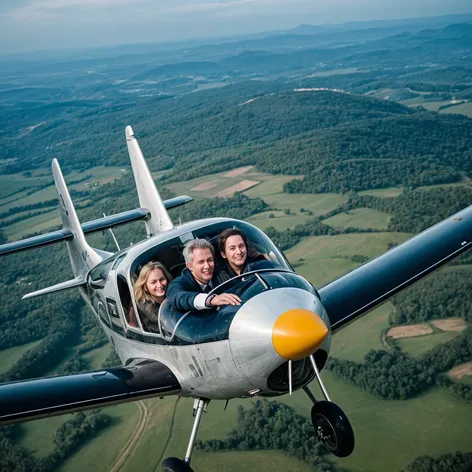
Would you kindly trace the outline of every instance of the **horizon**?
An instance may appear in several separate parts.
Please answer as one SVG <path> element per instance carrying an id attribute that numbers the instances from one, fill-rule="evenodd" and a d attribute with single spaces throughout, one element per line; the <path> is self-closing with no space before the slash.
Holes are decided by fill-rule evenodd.
<path id="1" fill-rule="evenodd" d="M 302 25 L 330 28 L 352 25 L 351 29 L 356 29 L 355 24 L 376 23 L 401 22 L 428 20 L 472 15 L 472 7 L 462 0 L 457 0 L 447 5 L 429 5 L 422 8 L 423 0 L 412 2 L 401 1 L 393 10 L 382 0 L 336 0 L 336 11 L 332 10 L 333 4 L 312 4 L 306 0 L 293 0 L 288 3 L 293 6 L 303 6 L 303 11 L 292 11 L 284 16 L 284 3 L 280 0 L 210 0 L 205 3 L 199 3 L 195 0 L 179 0 L 180 8 L 169 8 L 165 17 L 156 19 L 156 12 L 160 12 L 159 8 L 141 10 L 133 9 L 132 14 L 140 12 L 150 15 L 143 24 L 143 18 L 126 15 L 131 5 L 148 4 L 148 0 L 101 0 L 97 3 L 87 0 L 83 7 L 79 7 L 79 0 L 23 0 L 19 7 L 13 7 L 12 0 L 0 7 L 0 57 L 4 58 L 39 53 L 75 53 L 106 48 L 146 45 L 177 47 L 180 43 L 193 42 L 230 41 L 256 35 L 266 35 L 293 30 Z M 206 7 L 208 15 L 202 17 L 201 13 Z M 97 13 L 95 17 L 89 17 L 90 12 Z M 217 24 L 210 21 L 219 17 Z M 254 9 L 255 15 L 249 15 Z M 226 9 L 224 15 L 221 9 Z"/>

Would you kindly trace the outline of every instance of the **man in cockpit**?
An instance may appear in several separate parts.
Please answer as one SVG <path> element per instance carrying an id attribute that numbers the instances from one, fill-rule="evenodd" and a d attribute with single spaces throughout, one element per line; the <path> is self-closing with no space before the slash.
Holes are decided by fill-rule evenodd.
<path id="1" fill-rule="evenodd" d="M 254 254 L 248 255 L 249 248 L 246 236 L 240 229 L 234 228 L 230 228 L 223 231 L 220 235 L 218 242 L 218 247 L 221 255 L 225 262 L 219 271 L 217 276 L 219 283 L 221 283 L 248 271 L 251 270 L 252 263 L 259 261 L 268 261 L 263 255 L 254 251 Z"/>
<path id="2" fill-rule="evenodd" d="M 186 266 L 181 275 L 172 281 L 169 286 L 167 292 L 167 297 L 168 303 L 179 311 L 202 310 L 209 309 L 213 307 L 225 305 L 241 305 L 241 299 L 236 295 L 228 293 L 207 295 L 218 283 L 215 273 L 215 262 L 213 245 L 205 239 L 195 239 L 187 243 L 183 251 Z"/>

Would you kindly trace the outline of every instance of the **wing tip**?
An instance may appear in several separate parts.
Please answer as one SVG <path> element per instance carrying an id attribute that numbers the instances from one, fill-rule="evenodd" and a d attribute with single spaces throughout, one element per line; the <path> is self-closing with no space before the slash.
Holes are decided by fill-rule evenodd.
<path id="1" fill-rule="evenodd" d="M 134 138 L 134 132 L 131 126 L 129 124 L 125 129 L 126 139 L 128 140 Z"/>

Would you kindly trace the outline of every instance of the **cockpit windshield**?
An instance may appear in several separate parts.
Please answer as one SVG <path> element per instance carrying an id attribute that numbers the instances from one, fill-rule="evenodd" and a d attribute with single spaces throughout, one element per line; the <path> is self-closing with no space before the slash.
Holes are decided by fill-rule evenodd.
<path id="1" fill-rule="evenodd" d="M 216 309 L 183 313 L 176 310 L 167 303 L 164 303 L 161 308 L 160 315 L 161 332 L 169 342 L 177 344 L 192 344 L 222 340 L 228 338 L 229 328 L 234 316 L 240 307 L 230 305 L 222 306 Z M 241 297 L 242 305 L 255 296 L 265 291 L 283 287 L 300 288 L 316 295 L 316 290 L 305 280 L 300 276 L 286 269 L 281 268 L 277 269 L 262 268 L 248 273 L 242 274 L 219 285 L 209 294 L 232 293 Z"/>
<path id="2" fill-rule="evenodd" d="M 186 243 L 193 239 L 205 239 L 214 246 L 216 272 L 227 263 L 220 253 L 218 246 L 220 236 L 223 231 L 232 228 L 240 229 L 247 238 L 247 262 L 243 276 L 228 280 L 213 289 L 213 293 L 236 293 L 244 302 L 267 288 L 266 276 L 273 287 L 284 283 L 284 277 L 293 276 L 297 279 L 302 279 L 294 274 L 290 266 L 283 255 L 266 235 L 257 228 L 245 222 L 234 220 L 219 220 L 219 221 L 173 237 L 140 254 L 131 265 L 131 279 L 135 287 L 139 276 L 149 263 L 157 261 L 165 267 L 168 272 L 169 284 L 171 279 L 179 276 L 185 267 L 185 263 L 182 252 Z M 228 305 L 217 310 L 201 310 L 194 314 L 177 311 L 164 300 L 158 310 L 158 322 L 152 322 L 153 329 L 149 330 L 150 323 L 143 322 L 145 316 L 149 316 L 149 309 L 147 314 L 141 311 L 143 304 L 134 299 L 136 308 L 127 322 L 130 327 L 160 335 L 169 342 L 184 343 L 196 343 L 222 339 L 226 337 L 232 319 L 238 308 Z M 303 285 L 301 281 L 296 283 Z"/>

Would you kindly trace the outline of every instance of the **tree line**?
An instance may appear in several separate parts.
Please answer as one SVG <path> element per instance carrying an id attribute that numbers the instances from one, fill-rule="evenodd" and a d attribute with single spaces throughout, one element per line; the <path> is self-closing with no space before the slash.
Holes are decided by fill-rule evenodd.
<path id="1" fill-rule="evenodd" d="M 317 470 L 327 472 L 341 472 L 342 470 L 329 461 L 327 449 L 318 441 L 311 421 L 295 412 L 292 408 L 279 402 L 263 400 L 256 400 L 253 407 L 247 410 L 239 404 L 237 409 L 236 420 L 236 426 L 225 439 L 216 439 L 204 441 L 196 440 L 196 448 L 206 452 L 229 451 L 262 450 L 280 450 L 311 465 Z"/>
<path id="2" fill-rule="evenodd" d="M 342 378 L 373 394 L 382 398 L 394 400 L 404 400 L 412 397 L 434 384 L 437 375 L 461 363 L 468 361 L 472 356 L 472 337 L 471 332 L 472 328 L 469 328 L 455 338 L 443 344 L 437 346 L 419 358 L 412 358 L 397 350 L 386 351 L 376 350 L 370 350 L 366 355 L 362 364 L 347 360 L 331 358 L 326 367 Z"/>

